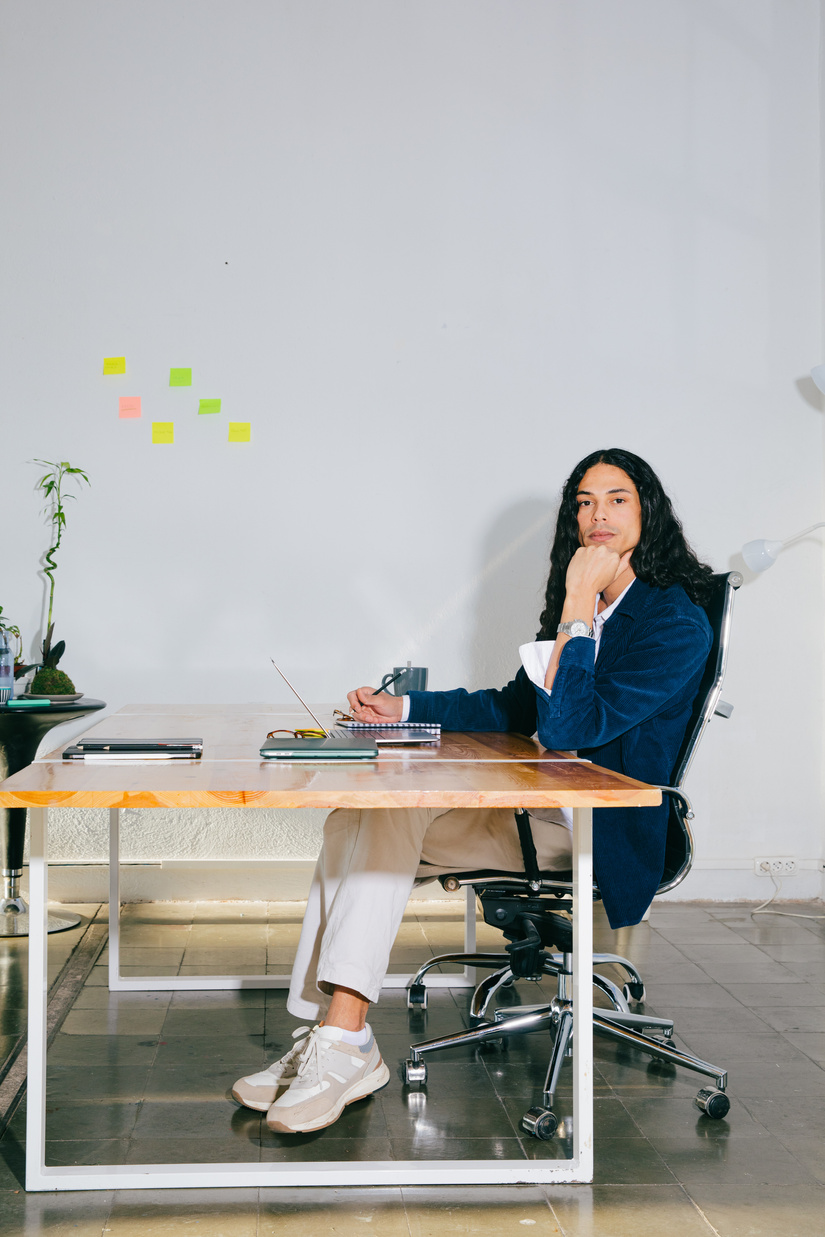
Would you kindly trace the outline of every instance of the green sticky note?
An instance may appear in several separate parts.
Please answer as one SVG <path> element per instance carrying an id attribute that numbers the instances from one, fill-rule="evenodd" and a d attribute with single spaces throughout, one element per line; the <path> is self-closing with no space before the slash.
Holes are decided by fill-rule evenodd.
<path id="1" fill-rule="evenodd" d="M 221 399 L 201 399 L 199 402 L 199 407 L 198 411 L 199 415 L 220 413 L 221 409 Z"/>
<path id="2" fill-rule="evenodd" d="M 125 357 L 105 357 L 103 364 L 103 375 L 125 374 L 126 370 L 126 362 Z"/>
<path id="3" fill-rule="evenodd" d="M 170 373 L 169 386 L 192 386 L 192 372 L 191 368 L 171 368 Z"/>
<path id="4" fill-rule="evenodd" d="M 152 422 L 152 440 L 153 444 L 170 444 L 174 443 L 174 422 Z"/>
<path id="5" fill-rule="evenodd" d="M 228 442 L 250 442 L 251 423 L 233 422 L 229 422 Z"/>

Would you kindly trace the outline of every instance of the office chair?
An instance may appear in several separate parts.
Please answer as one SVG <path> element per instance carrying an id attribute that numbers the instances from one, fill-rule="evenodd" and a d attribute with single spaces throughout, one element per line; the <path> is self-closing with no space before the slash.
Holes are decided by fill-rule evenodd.
<path id="1" fill-rule="evenodd" d="M 540 872 L 527 811 L 517 810 L 516 820 L 524 863 L 524 872 L 474 871 L 447 874 L 439 879 L 448 891 L 472 885 L 480 901 L 485 922 L 500 928 L 509 942 L 504 953 L 450 953 L 430 959 L 418 971 L 408 986 L 408 1009 L 426 1010 L 427 992 L 424 977 L 431 968 L 452 962 L 493 970 L 474 990 L 470 1008 L 471 1029 L 412 1045 L 410 1058 L 405 1064 L 405 1080 L 409 1086 L 427 1083 L 426 1053 L 460 1045 L 502 1042 L 507 1037 L 548 1028 L 554 1037 L 541 1105 L 531 1108 L 521 1120 L 523 1130 L 541 1139 L 551 1139 L 559 1125 L 552 1107 L 563 1061 L 572 1051 L 572 923 L 562 912 L 572 909 L 572 872 Z M 734 595 L 742 583 L 741 573 L 733 572 L 714 575 L 712 598 L 705 609 L 713 632 L 712 644 L 670 786 L 660 788 L 669 801 L 665 865 L 657 894 L 667 893 L 682 882 L 692 867 L 694 845 L 690 823 L 695 813 L 682 787 L 704 730 L 714 714 L 729 718 L 733 707 L 719 700 L 727 659 Z M 672 1045 L 673 1021 L 630 1011 L 630 1002 L 642 1003 L 645 996 L 644 981 L 632 962 L 615 954 L 595 953 L 594 966 L 612 964 L 628 975 L 622 989 L 605 976 L 594 972 L 593 983 L 609 1000 L 614 1008 L 593 1010 L 594 1031 L 714 1080 L 715 1085 L 702 1087 L 694 1102 L 708 1118 L 721 1119 L 730 1109 L 726 1071 Z M 486 1012 L 496 993 L 520 978 L 537 980 L 546 975 L 557 976 L 557 994 L 549 1004 L 496 1010 L 490 1020 Z M 594 883 L 594 901 L 601 896 Z M 547 953 L 548 946 L 560 952 Z"/>

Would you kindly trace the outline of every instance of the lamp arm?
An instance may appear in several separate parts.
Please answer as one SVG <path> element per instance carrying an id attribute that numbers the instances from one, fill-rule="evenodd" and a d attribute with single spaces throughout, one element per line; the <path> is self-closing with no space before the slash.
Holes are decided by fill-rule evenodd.
<path id="1" fill-rule="evenodd" d="M 783 546 L 789 545 L 797 541 L 812 532 L 820 528 L 825 527 L 825 521 L 820 521 L 787 539 L 783 542 Z"/>

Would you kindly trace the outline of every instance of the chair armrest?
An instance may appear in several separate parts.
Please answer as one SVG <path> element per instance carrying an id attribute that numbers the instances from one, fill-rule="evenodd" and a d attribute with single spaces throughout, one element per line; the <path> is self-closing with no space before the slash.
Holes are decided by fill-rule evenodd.
<path id="1" fill-rule="evenodd" d="M 691 820 L 695 817 L 691 802 L 682 789 L 665 786 L 657 786 L 663 795 L 668 795 L 681 802 L 682 808 L 682 814 L 687 820 Z"/>

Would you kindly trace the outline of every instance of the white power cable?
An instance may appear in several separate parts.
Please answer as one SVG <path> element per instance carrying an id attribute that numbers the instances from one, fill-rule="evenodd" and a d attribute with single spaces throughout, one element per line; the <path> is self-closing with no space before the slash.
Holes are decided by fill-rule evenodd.
<path id="1" fill-rule="evenodd" d="M 777 881 L 773 874 L 769 872 L 768 874 L 774 886 L 774 892 L 771 897 L 750 912 L 752 916 L 759 914 L 768 914 L 786 917 L 799 918 L 811 920 L 818 920 L 825 919 L 825 915 L 811 915 L 775 910 L 766 909 L 778 896 L 782 888 L 782 884 L 781 880 Z"/>

